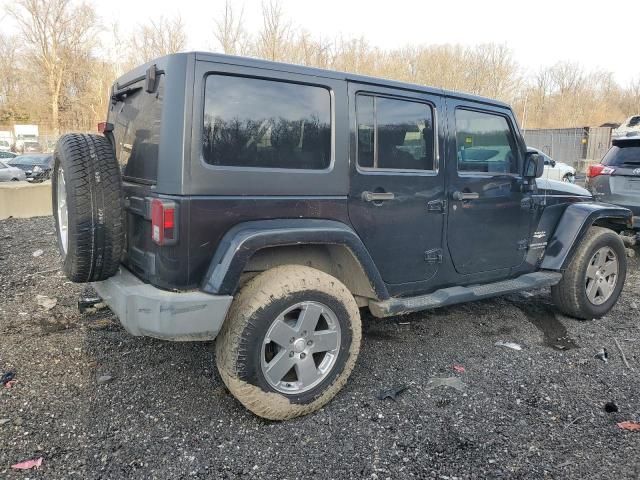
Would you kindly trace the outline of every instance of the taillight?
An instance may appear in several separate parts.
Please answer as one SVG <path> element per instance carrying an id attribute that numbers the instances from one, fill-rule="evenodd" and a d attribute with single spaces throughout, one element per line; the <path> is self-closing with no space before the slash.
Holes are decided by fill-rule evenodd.
<path id="1" fill-rule="evenodd" d="M 152 239 L 155 244 L 162 245 L 172 245 L 176 243 L 178 235 L 177 220 L 177 208 L 175 202 L 158 198 L 154 198 L 151 202 Z"/>
<path id="2" fill-rule="evenodd" d="M 601 175 L 611 175 L 615 170 L 614 168 L 600 164 L 596 164 L 589 166 L 587 173 L 587 178 L 592 178 Z"/>

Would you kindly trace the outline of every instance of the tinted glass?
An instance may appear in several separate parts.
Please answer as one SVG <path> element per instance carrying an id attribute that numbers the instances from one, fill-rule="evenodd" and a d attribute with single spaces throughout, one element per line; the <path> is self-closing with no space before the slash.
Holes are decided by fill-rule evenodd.
<path id="1" fill-rule="evenodd" d="M 430 106 L 417 102 L 366 95 L 357 95 L 358 143 L 358 161 L 360 166 L 384 169 L 420 170 L 435 170 L 433 113 Z"/>
<path id="2" fill-rule="evenodd" d="M 324 169 L 329 167 L 331 160 L 331 124 L 330 115 L 331 101 L 329 91 L 325 88 L 259 79 L 217 75 L 211 75 L 206 78 L 203 141 L 203 157 L 207 164 L 225 166 L 300 169 Z"/>
<path id="3" fill-rule="evenodd" d="M 458 171 L 465 172 L 477 172 L 497 174 L 516 173 L 518 169 L 518 152 L 514 138 L 506 118 L 499 115 L 460 109 L 455 111 L 456 121 L 456 138 Z"/>
<path id="4" fill-rule="evenodd" d="M 603 158 L 602 163 L 611 166 L 620 166 L 625 164 L 634 165 L 640 164 L 640 141 L 634 142 L 620 142 L 619 144 L 612 146 Z"/>
<path id="5" fill-rule="evenodd" d="M 13 153 L 4 151 L 0 151 L 0 158 L 14 158 L 16 155 Z"/>
<path id="6" fill-rule="evenodd" d="M 114 125 L 114 136 L 116 140 L 116 157 L 121 167 L 122 173 L 127 180 L 134 181 L 139 180 L 153 182 L 157 181 L 157 171 L 162 110 L 164 95 L 164 75 L 160 75 L 155 93 L 148 93 L 142 88 L 120 99 L 116 104 L 111 106 L 110 120 Z M 131 87 L 141 87 L 141 83 Z M 115 114 L 115 119 L 111 121 L 112 115 Z"/>

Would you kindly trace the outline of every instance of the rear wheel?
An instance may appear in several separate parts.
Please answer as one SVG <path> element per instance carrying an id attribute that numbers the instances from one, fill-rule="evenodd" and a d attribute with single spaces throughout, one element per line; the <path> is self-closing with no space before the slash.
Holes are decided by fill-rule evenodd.
<path id="1" fill-rule="evenodd" d="M 361 326 L 358 307 L 352 295 L 339 280 L 313 268 L 301 266 L 282 266 L 262 273 L 245 285 L 235 300 L 216 343 L 216 360 L 221 377 L 233 395 L 247 408 L 258 416 L 274 420 L 283 420 L 307 414 L 320 408 L 333 398 L 346 382 L 354 366 L 360 348 Z"/>
<path id="2" fill-rule="evenodd" d="M 90 282 L 103 280 L 114 275 L 119 267 L 123 246 L 123 222 L 122 189 L 120 173 L 110 142 L 104 137 L 98 135 L 78 134 L 68 134 L 62 136 L 56 145 L 52 178 L 52 201 L 59 248 L 63 263 L 63 270 L 69 279 L 75 282 Z"/>
<path id="3" fill-rule="evenodd" d="M 556 286 L 552 287 L 552 295 L 555 303 L 559 309 L 568 315 L 583 319 L 599 318 L 606 314 L 617 302 L 625 281 L 627 265 L 625 248 L 619 237 L 613 231 L 599 227 L 591 227 L 581 242 L 568 268 L 564 273 L 563 278 Z"/>

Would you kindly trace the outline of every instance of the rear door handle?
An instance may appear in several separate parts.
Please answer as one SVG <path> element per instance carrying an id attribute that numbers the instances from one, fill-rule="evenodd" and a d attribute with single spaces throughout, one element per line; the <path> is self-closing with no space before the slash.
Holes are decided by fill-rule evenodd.
<path id="1" fill-rule="evenodd" d="M 479 199 L 479 194 L 476 192 L 468 192 L 454 191 L 451 196 L 453 200 L 460 201 Z"/>
<path id="2" fill-rule="evenodd" d="M 396 197 L 393 192 L 374 192 L 364 191 L 362 194 L 362 200 L 369 202 L 378 202 L 392 200 Z"/>

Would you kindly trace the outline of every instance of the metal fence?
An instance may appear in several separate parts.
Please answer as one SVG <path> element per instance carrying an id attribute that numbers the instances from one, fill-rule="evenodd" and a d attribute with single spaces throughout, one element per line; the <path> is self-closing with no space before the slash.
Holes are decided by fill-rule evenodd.
<path id="1" fill-rule="evenodd" d="M 584 171 L 587 165 L 601 159 L 611 145 L 611 129 L 607 127 L 584 127 L 582 128 L 558 129 L 532 129 L 523 131 L 524 138 L 528 146 L 537 148 L 545 153 L 555 160 L 569 164 L 579 171 Z"/>

